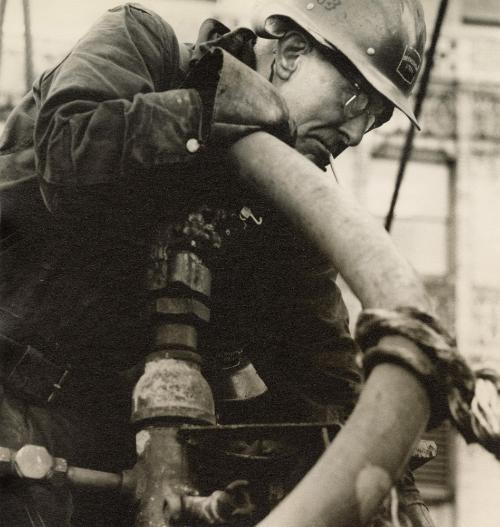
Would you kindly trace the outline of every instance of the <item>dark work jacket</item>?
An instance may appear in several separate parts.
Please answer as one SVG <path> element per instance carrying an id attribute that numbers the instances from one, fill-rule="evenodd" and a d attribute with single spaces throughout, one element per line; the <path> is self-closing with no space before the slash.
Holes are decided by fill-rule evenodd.
<path id="1" fill-rule="evenodd" d="M 145 356 L 150 345 L 148 300 L 144 287 L 148 235 L 160 216 L 184 217 L 192 213 L 217 217 L 218 254 L 211 264 L 214 277 L 211 326 L 202 337 L 201 348 L 218 352 L 245 348 L 264 378 L 273 378 L 275 372 L 310 390 L 321 399 L 353 385 L 358 378 L 354 364 L 355 346 L 348 333 L 347 313 L 334 280 L 335 276 L 308 247 L 265 202 L 244 188 L 225 165 L 222 152 L 207 147 L 191 153 L 186 146 L 191 138 L 203 143 L 206 126 L 203 103 L 198 90 L 181 87 L 186 73 L 180 70 L 179 45 L 172 29 L 159 16 L 134 4 L 112 9 L 99 20 L 57 67 L 44 73 L 9 118 L 0 145 L 0 178 L 2 241 L 0 287 L 0 331 L 11 338 L 37 347 L 53 360 L 101 368 L 127 368 Z M 238 218 L 243 206 L 249 207 L 263 223 Z M 228 35 L 225 43 L 234 54 L 238 48 Z M 193 52 L 200 54 L 208 45 L 197 45 Z M 245 44 L 241 53 L 251 57 Z"/>

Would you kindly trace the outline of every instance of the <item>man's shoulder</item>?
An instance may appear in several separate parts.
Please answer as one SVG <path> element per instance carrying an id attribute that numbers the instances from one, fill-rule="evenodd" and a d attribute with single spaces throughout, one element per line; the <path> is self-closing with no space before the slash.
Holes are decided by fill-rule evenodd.
<path id="1" fill-rule="evenodd" d="M 155 42 L 167 49 L 171 48 L 176 50 L 178 46 L 178 39 L 176 33 L 171 24 L 158 13 L 146 7 L 139 3 L 124 3 L 108 10 L 96 25 L 99 27 L 102 23 L 106 27 L 127 27 L 127 32 L 132 38 L 141 40 L 141 36 L 144 36 L 148 42 Z"/>
<path id="2" fill-rule="evenodd" d="M 132 11 L 132 12 L 137 11 L 145 14 L 150 16 L 154 18 L 162 18 L 152 10 L 147 8 L 142 5 L 138 3 L 126 3 L 117 6 L 108 10 L 109 12 Z"/>
<path id="3" fill-rule="evenodd" d="M 149 19 L 150 23 L 158 24 L 162 26 L 169 31 L 173 32 L 173 30 L 169 23 L 161 16 L 153 10 L 146 7 L 139 3 L 132 2 L 134 3 L 125 3 L 117 6 L 108 10 L 108 13 L 126 13 L 139 18 L 146 21 Z"/>

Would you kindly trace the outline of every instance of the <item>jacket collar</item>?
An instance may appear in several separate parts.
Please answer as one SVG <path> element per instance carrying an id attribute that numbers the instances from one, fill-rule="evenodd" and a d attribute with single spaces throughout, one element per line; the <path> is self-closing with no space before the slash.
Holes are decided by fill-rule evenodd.
<path id="1" fill-rule="evenodd" d="M 253 31 L 247 28 L 239 28 L 232 30 L 220 22 L 214 19 L 207 19 L 202 24 L 200 28 L 197 41 L 192 48 L 190 64 L 196 63 L 199 59 L 214 47 L 218 47 L 223 49 L 253 69 L 256 67 L 256 56 L 254 50 L 257 37 Z"/>

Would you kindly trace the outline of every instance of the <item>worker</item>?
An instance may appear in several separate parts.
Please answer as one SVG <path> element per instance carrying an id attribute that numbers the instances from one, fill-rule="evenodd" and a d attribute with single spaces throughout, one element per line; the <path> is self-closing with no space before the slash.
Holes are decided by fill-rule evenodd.
<path id="1" fill-rule="evenodd" d="M 213 252 L 212 320 L 200 344 L 214 360 L 207 367 L 207 376 L 224 370 L 229 378 L 245 371 L 249 388 L 241 401 L 253 416 L 264 413 L 266 421 L 345 420 L 355 403 L 362 377 L 355 359 L 358 348 L 348 331 L 348 315 L 335 281 L 336 273 L 271 205 L 253 190 L 243 186 L 224 155 L 237 140 L 261 129 L 291 146 L 322 169 L 346 148 L 359 144 L 365 134 L 387 123 L 396 107 L 418 126 L 409 101 L 420 71 L 425 41 L 424 15 L 418 0 L 310 0 L 262 2 L 254 11 L 252 27 L 230 30 L 215 19 L 204 22 L 194 45 L 179 43 L 173 29 L 157 14 L 135 3 L 116 7 L 99 19 L 57 66 L 44 72 L 9 116 L 0 144 L 0 179 L 2 243 L 0 283 L 0 338 L 3 383 L 0 411 L 0 446 L 17 449 L 27 442 L 46 446 L 51 453 L 77 464 L 112 472 L 133 465 L 133 434 L 127 433 L 130 395 L 137 368 L 150 348 L 150 321 L 143 277 L 148 255 L 145 241 L 160 216 L 171 213 L 175 222 L 194 224 Z M 93 496 L 73 494 L 67 488 L 11 480 L 1 483 L 0 518 L 7 526 L 129 525 L 134 512 L 120 500 L 100 502 Z M 221 400 L 220 407 L 230 420 L 244 408 Z"/>

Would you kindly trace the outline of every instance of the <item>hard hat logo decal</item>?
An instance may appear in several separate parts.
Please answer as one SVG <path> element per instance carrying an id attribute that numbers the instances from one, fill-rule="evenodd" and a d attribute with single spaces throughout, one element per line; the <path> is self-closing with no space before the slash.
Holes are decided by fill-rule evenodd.
<path id="1" fill-rule="evenodd" d="M 341 5 L 342 4 L 342 0 L 316 0 L 319 5 L 328 10 L 332 10 Z"/>
<path id="2" fill-rule="evenodd" d="M 414 47 L 406 46 L 402 57 L 399 63 L 397 68 L 397 72 L 400 76 L 407 84 L 412 85 L 415 81 L 417 77 L 421 64 L 421 57 L 419 53 Z"/>

